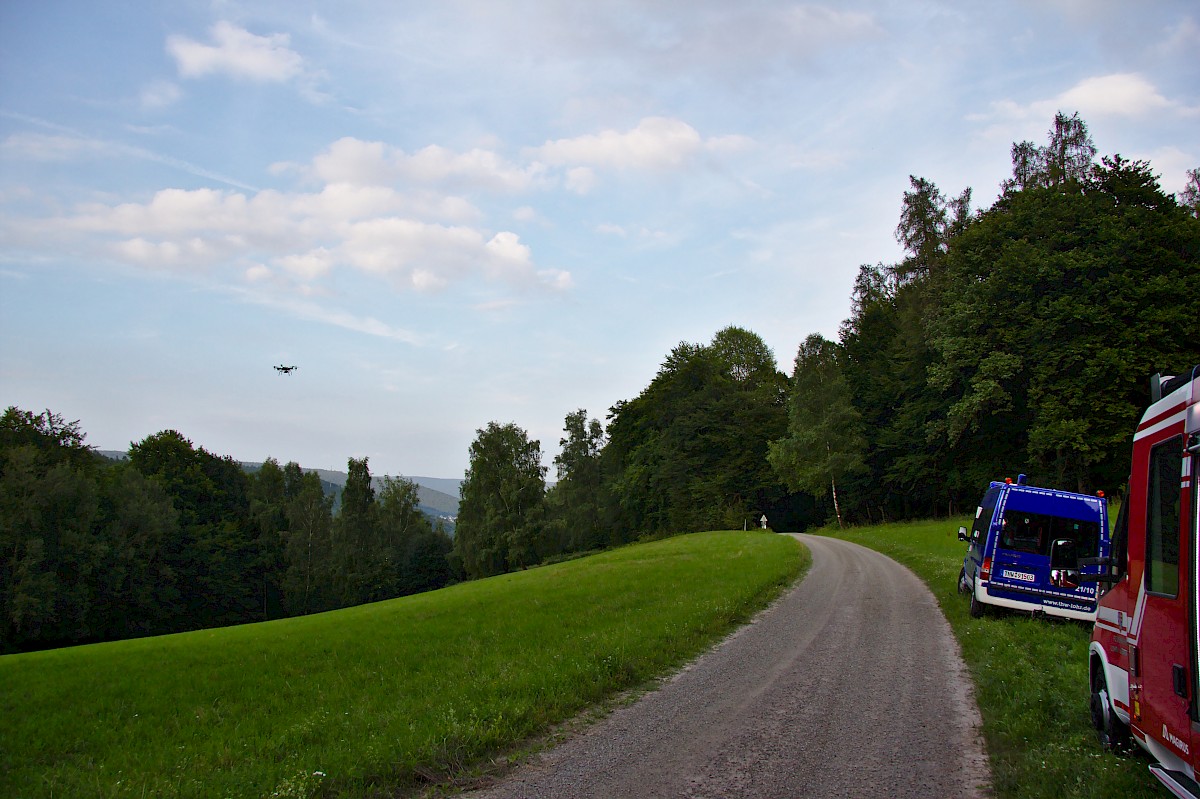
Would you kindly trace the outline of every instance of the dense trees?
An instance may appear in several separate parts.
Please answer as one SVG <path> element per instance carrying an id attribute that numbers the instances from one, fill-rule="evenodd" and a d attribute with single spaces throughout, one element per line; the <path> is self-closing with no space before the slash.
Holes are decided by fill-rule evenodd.
<path id="1" fill-rule="evenodd" d="M 182 600 L 168 555 L 180 521 L 167 493 L 128 464 L 104 469 L 99 458 L 86 446 L 77 422 L 69 423 L 50 411 L 37 415 L 10 406 L 0 418 L 0 651 L 21 647 L 64 644 L 75 641 L 145 634 L 164 630 Z"/>
<path id="2" fill-rule="evenodd" d="M 195 447 L 177 431 L 163 431 L 131 446 L 127 462 L 113 463 L 88 449 L 78 425 L 48 411 L 39 416 L 10 406 L 0 418 L 0 652 L 187 630 L 307 613 L 439 587 L 450 581 L 449 537 L 433 528 L 417 507 L 416 486 L 404 480 L 388 480 L 376 501 L 365 461 L 350 461 L 352 480 L 337 517 L 316 475 L 269 460 L 250 476 L 236 462 Z"/>
<path id="3" fill-rule="evenodd" d="M 820 497 L 830 492 L 839 526 L 842 522 L 837 484 L 847 476 L 864 471 L 864 453 L 867 447 L 861 415 L 852 403 L 836 345 L 818 334 L 812 334 L 802 344 L 796 357 L 788 406 L 789 416 L 787 435 L 769 443 L 768 459 L 783 483 L 790 488 Z"/>
<path id="4" fill-rule="evenodd" d="M 709 345 L 681 343 L 669 355 L 650 385 L 636 398 L 612 407 L 608 429 L 609 440 L 600 459 L 610 505 L 606 519 L 617 541 L 627 541 L 641 536 L 740 526 L 764 513 L 774 519 L 787 512 L 786 491 L 766 460 L 768 442 L 783 435 L 786 425 L 786 377 L 777 370 L 773 355 L 758 336 L 743 329 L 731 327 L 718 332 Z"/>
<path id="5" fill-rule="evenodd" d="M 973 503 L 986 481 L 1022 470 L 1039 482 L 1083 490 L 1118 489 L 1124 480 L 1131 431 L 1150 373 L 1186 368 L 1200 360 L 1200 323 L 1189 300 L 1200 293 L 1200 225 L 1184 194 L 1181 206 L 1161 189 L 1148 164 L 1111 156 L 1094 163 L 1095 150 L 1082 119 L 1058 113 L 1044 147 L 1025 142 L 1013 146 L 1013 176 L 993 206 L 950 224 L 956 213 L 932 184 L 916 178 L 904 199 L 897 237 L 909 251 L 900 265 L 862 266 L 854 291 L 851 316 L 842 326 L 839 355 L 852 404 L 870 432 L 864 473 L 850 484 L 849 508 L 854 518 L 942 513 Z"/>
<path id="6" fill-rule="evenodd" d="M 547 542 L 559 553 L 581 552 L 601 548 L 613 542 L 608 528 L 603 522 L 603 503 L 600 458 L 606 440 L 602 424 L 596 419 L 588 419 L 587 410 L 579 409 L 567 415 L 564 424 L 565 437 L 560 440 L 560 452 L 555 459 L 557 482 L 547 495 Z"/>
<path id="7" fill-rule="evenodd" d="M 541 463 L 540 442 L 529 439 L 527 432 L 512 423 L 503 425 L 493 422 L 479 431 L 470 448 L 470 461 L 462 487 L 455 539 L 455 551 L 467 575 L 472 578 L 490 576 L 537 563 L 547 554 L 543 537 L 544 523 L 545 468 Z"/>

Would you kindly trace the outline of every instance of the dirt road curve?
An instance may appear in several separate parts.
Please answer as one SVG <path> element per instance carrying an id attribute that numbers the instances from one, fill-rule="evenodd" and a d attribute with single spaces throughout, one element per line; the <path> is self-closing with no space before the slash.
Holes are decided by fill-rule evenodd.
<path id="1" fill-rule="evenodd" d="M 989 775 L 980 737 L 978 713 L 956 643 L 931 594 L 913 574 L 890 559 L 862 547 L 832 539 L 799 536 L 813 553 L 813 565 L 807 577 L 759 618 L 656 691 L 617 711 L 584 733 L 539 756 L 490 788 L 467 794 L 478 799 L 570 797 L 937 797 L 986 797 Z"/>

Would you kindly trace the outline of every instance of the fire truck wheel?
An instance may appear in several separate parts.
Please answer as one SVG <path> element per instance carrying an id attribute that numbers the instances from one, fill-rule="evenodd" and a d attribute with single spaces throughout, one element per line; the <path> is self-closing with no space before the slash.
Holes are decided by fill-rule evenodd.
<path id="1" fill-rule="evenodd" d="M 1102 667 L 1093 674 L 1093 686 L 1090 701 L 1090 709 L 1092 724 L 1096 728 L 1099 740 L 1103 748 L 1110 751 L 1120 751 L 1129 745 L 1129 729 L 1116 715 L 1111 705 L 1104 673 Z"/>

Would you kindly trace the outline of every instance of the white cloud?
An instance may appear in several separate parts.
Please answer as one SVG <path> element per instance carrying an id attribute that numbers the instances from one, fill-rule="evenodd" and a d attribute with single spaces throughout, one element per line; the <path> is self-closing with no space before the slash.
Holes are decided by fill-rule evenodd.
<path id="1" fill-rule="evenodd" d="M 627 232 L 622 226 L 609 223 L 605 223 L 597 226 L 596 228 L 597 232 L 607 235 L 617 236 L 623 238 L 627 237 Z"/>
<path id="2" fill-rule="evenodd" d="M 290 38 L 287 34 L 255 35 L 224 20 L 215 24 L 211 30 L 213 44 L 204 44 L 180 35 L 168 36 L 165 49 L 175 59 L 180 76 L 193 78 L 222 73 L 233 77 L 265 82 L 284 82 L 300 74 L 304 65 L 301 56 L 289 48 Z"/>
<path id="3" fill-rule="evenodd" d="M 1149 81 L 1137 74 L 1115 74 L 1085 79 L 1058 97 L 1056 103 L 1064 109 L 1077 110 L 1085 117 L 1116 116 L 1141 117 L 1171 108 L 1173 104 L 1161 95 Z"/>
<path id="4" fill-rule="evenodd" d="M 365 141 L 352 137 L 344 137 L 316 156 L 309 167 L 291 164 L 274 164 L 271 169 L 277 173 L 295 169 L 317 180 L 328 183 L 344 182 L 359 185 L 393 185 L 401 183 L 506 192 L 521 191 L 534 186 L 546 169 L 536 162 L 523 166 L 516 165 L 493 151 L 480 148 L 459 152 L 436 145 L 430 145 L 410 154 L 403 150 L 378 141 Z"/>
<path id="5" fill-rule="evenodd" d="M 538 272 L 539 281 L 546 286 L 556 290 L 563 291 L 569 290 L 574 285 L 572 276 L 570 272 L 563 270 L 551 269 Z"/>
<path id="6" fill-rule="evenodd" d="M 1188 153 L 1175 146 L 1158 147 L 1148 153 L 1137 155 L 1149 160 L 1155 173 L 1160 175 L 1160 184 L 1164 191 L 1170 193 L 1177 193 L 1183 190 L 1187 182 L 1187 170 L 1195 168 L 1200 159 L 1200 153 L 1194 151 Z"/>
<path id="7" fill-rule="evenodd" d="M 575 193 L 582 195 L 588 194 L 596 185 L 596 176 L 594 170 L 589 167 L 581 167 L 568 168 L 566 175 L 566 188 Z"/>
<path id="8" fill-rule="evenodd" d="M 136 265 L 149 268 L 173 268 L 202 266 L 219 257 L 217 248 L 211 242 L 199 237 L 191 237 L 165 241 L 154 242 L 141 237 L 115 242 L 112 247 L 113 254 L 121 260 Z"/>
<path id="9" fill-rule="evenodd" d="M 1164 97 L 1150 81 L 1137 73 L 1117 73 L 1108 75 L 1085 78 L 1070 88 L 1053 97 L 1022 104 L 1008 98 L 992 102 L 989 112 L 969 115 L 968 119 L 979 121 L 1034 121 L 1044 125 L 1058 110 L 1070 114 L 1078 111 L 1085 120 L 1104 117 L 1145 118 L 1157 114 L 1174 112 L 1185 116 L 1196 113 L 1180 103 Z"/>
<path id="10" fill-rule="evenodd" d="M 260 282 L 268 280 L 273 276 L 271 270 L 264 265 L 260 264 L 256 264 L 245 271 L 245 276 L 248 281 L 255 282 Z"/>
<path id="11" fill-rule="evenodd" d="M 609 130 L 568 139 L 549 141 L 536 150 L 540 157 L 550 164 L 561 165 L 586 165 L 608 167 L 618 169 L 672 169 L 679 168 L 704 149 L 704 143 L 699 134 L 693 127 L 679 120 L 660 117 L 650 117 L 642 120 L 637 127 L 625 132 Z"/>
<path id="12" fill-rule="evenodd" d="M 422 206 L 385 187 L 336 184 L 312 194 L 293 194 L 269 190 L 250 195 L 230 191 L 166 189 L 156 193 L 148 203 L 86 204 L 64 223 L 67 229 L 106 241 L 107 252 L 122 261 L 144 267 L 219 270 L 227 264 L 248 261 L 268 263 L 298 283 L 301 292 L 342 267 L 382 277 L 396 285 L 426 292 L 477 278 L 519 286 L 567 287 L 571 278 L 565 273 L 536 269 L 531 249 L 510 231 L 492 233 L 467 225 L 426 221 L 404 213 Z M 265 271 L 252 269 L 244 276 L 258 281 L 269 276 Z"/>
<path id="13" fill-rule="evenodd" d="M 527 223 L 538 223 L 544 225 L 550 224 L 536 209 L 530 206 L 522 206 L 515 209 L 512 213 L 512 217 L 515 221 Z"/>
<path id="14" fill-rule="evenodd" d="M 150 109 L 160 109 L 176 103 L 182 97 L 182 92 L 178 85 L 172 82 L 159 80 L 152 82 L 143 88 L 140 97 L 140 102 L 143 108 Z"/>
<path id="15" fill-rule="evenodd" d="M 275 259 L 275 263 L 297 277 L 309 281 L 314 280 L 328 273 L 334 267 L 334 255 L 324 247 L 319 247 L 309 252 L 300 254 L 290 254 Z"/>

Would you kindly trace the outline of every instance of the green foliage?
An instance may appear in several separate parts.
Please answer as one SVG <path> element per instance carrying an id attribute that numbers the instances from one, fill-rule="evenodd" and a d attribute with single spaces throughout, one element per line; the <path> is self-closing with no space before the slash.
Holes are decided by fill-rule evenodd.
<path id="1" fill-rule="evenodd" d="M 1013 144 L 1011 152 L 1013 168 L 1013 177 L 1002 184 L 1005 191 L 1011 192 L 1037 188 L 1058 187 L 1067 184 L 1082 184 L 1087 181 L 1097 151 L 1086 125 L 1077 112 L 1069 117 L 1059 110 L 1055 115 L 1046 146 L 1040 147 L 1029 141 Z"/>
<path id="2" fill-rule="evenodd" d="M 618 540 L 627 541 L 642 535 L 661 535 L 721 526 L 741 527 L 743 523 L 764 513 L 781 520 L 787 492 L 766 461 L 768 442 L 782 436 L 786 427 L 786 378 L 776 369 L 773 355 L 757 335 L 738 328 L 727 328 L 718 332 L 710 346 L 682 343 L 671 352 L 652 382 L 636 399 L 616 404 L 610 411 L 609 440 L 600 458 L 609 512 L 606 519 Z"/>
<path id="3" fill-rule="evenodd" d="M 861 416 L 852 404 L 848 386 L 839 363 L 839 350 L 836 344 L 814 333 L 802 344 L 796 357 L 788 406 L 788 435 L 770 444 L 768 459 L 782 481 L 791 488 L 819 497 L 832 493 L 839 524 L 841 519 L 837 495 L 837 482 L 849 475 L 865 471 L 864 454 L 866 443 Z"/>
<path id="4" fill-rule="evenodd" d="M 293 462 L 282 468 L 271 458 L 250 476 L 235 461 L 210 454 L 175 431 L 163 431 L 131 446 L 129 461 L 114 464 L 86 447 L 78 422 L 66 423 L 50 411 L 37 415 L 10 407 L 0 419 L 0 653 L 228 625 L 314 612 L 441 587 L 454 579 L 448 556 L 452 544 L 444 532 L 435 532 L 418 508 L 416 486 L 406 481 L 389 481 L 376 501 L 365 459 L 351 464 L 351 482 L 335 538 L 331 504 L 316 474 L 305 473 Z"/>
<path id="5" fill-rule="evenodd" d="M 65 797 L 409 796 L 429 781 L 445 781 L 482 767 L 531 736 L 539 736 L 588 707 L 643 684 L 695 656 L 766 604 L 794 579 L 805 563 L 801 549 L 791 537 L 739 532 L 684 536 L 382 603 L 297 619 L 0 658 L 0 796 Z"/>
<path id="6" fill-rule="evenodd" d="M 168 494 L 180 518 L 179 534 L 167 541 L 164 556 L 180 588 L 181 603 L 169 627 L 175 631 L 241 623 L 259 618 L 254 612 L 261 606 L 256 595 L 262 563 L 256 547 L 257 535 L 252 531 L 247 475 L 233 458 L 221 458 L 195 446 L 177 431 L 167 429 L 129 447 L 129 463 Z"/>
<path id="7" fill-rule="evenodd" d="M 455 550 L 468 577 L 473 578 L 495 575 L 536 564 L 547 554 L 543 539 L 545 468 L 541 463 L 540 441 L 529 439 L 527 432 L 512 423 L 501 425 L 492 421 L 486 428 L 477 431 L 477 436 L 470 449 L 470 461 L 461 490 L 461 499 L 455 538 Z"/>
<path id="8" fill-rule="evenodd" d="M 1127 470 L 1129 441 L 1139 409 L 1145 405 L 1147 376 L 1200 361 L 1200 321 L 1182 298 L 1200 293 L 1200 226 L 1161 192 L 1146 163 L 1107 158 L 1092 173 L 1084 192 L 1039 187 L 1013 193 L 984 214 L 957 239 L 948 259 L 948 278 L 939 291 L 941 304 L 930 326 L 933 348 L 942 358 L 930 371 L 932 385 L 950 400 L 945 416 L 936 423 L 952 447 L 986 454 L 1003 431 L 1015 430 L 1024 450 L 1007 458 L 1023 457 L 1049 481 L 1081 490 L 1121 485 Z"/>
<path id="9" fill-rule="evenodd" d="M 333 525 L 331 551 L 333 563 L 334 590 L 340 606 L 356 605 L 376 597 L 377 577 L 374 573 L 374 552 L 379 548 L 373 539 L 377 525 L 375 494 L 371 481 L 368 459 L 349 458 L 347 468 L 348 478 L 341 495 L 340 511 Z"/>
<path id="10" fill-rule="evenodd" d="M 1130 439 L 1138 412 L 1145 406 L 1147 378 L 1155 372 L 1173 373 L 1200 361 L 1200 320 L 1188 298 L 1200 295 L 1200 219 L 1162 191 L 1148 164 L 1109 156 L 1094 164 L 1096 150 L 1081 118 L 1059 113 L 1043 147 L 1026 142 L 1013 146 L 1013 177 L 994 206 L 969 215 L 967 192 L 948 203 L 933 184 L 913 176 L 896 235 L 909 253 L 899 265 L 862 266 L 853 292 L 852 315 L 841 329 L 842 374 L 868 435 L 864 472 L 845 481 L 848 511 L 857 520 L 951 514 L 975 501 L 980 488 L 999 476 L 1025 471 L 1035 482 L 1086 491 L 1119 489 L 1127 474 Z"/>
<path id="11" fill-rule="evenodd" d="M 603 502 L 600 457 L 605 441 L 603 426 L 597 419 L 588 420 L 586 410 L 580 409 L 567 415 L 564 424 L 565 437 L 560 440 L 560 453 L 555 458 L 557 482 L 547 495 L 547 543 L 556 554 L 586 551 L 601 548 L 609 543 L 609 532 L 602 524 L 602 506 Z"/>
<path id="12" fill-rule="evenodd" d="M 285 543 L 285 555 L 286 567 L 283 579 L 283 591 L 284 603 L 289 615 L 302 615 L 336 607 L 331 569 L 332 559 L 332 497 L 325 494 L 317 473 L 302 471 L 298 464 L 290 463 L 285 468 L 285 510 L 286 526 L 282 533 Z"/>
<path id="13" fill-rule="evenodd" d="M 104 470 L 84 440 L 77 422 L 68 424 L 52 412 L 36 415 L 9 407 L 0 421 L 0 652 L 161 631 L 177 603 L 173 572 L 163 556 L 166 544 L 178 529 L 177 517 L 164 493 L 127 467 Z"/>

